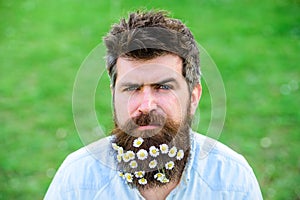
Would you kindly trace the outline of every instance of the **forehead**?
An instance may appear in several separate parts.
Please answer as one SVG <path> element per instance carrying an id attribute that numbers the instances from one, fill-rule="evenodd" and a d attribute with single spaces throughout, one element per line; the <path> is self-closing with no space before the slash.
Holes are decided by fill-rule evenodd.
<path id="1" fill-rule="evenodd" d="M 132 60 L 122 57 L 118 58 L 116 65 L 117 67 L 117 74 L 118 74 L 116 82 L 123 81 L 133 81 L 139 83 L 152 83 L 166 78 L 183 79 L 182 72 L 182 64 L 183 66 L 182 60 L 179 56 L 171 54 L 167 54 L 153 59 L 144 61 L 136 60 Z"/>

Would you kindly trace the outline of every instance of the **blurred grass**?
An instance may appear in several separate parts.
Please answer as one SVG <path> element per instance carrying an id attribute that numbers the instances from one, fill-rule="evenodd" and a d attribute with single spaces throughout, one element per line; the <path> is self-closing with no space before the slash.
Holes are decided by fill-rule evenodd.
<path id="1" fill-rule="evenodd" d="M 300 117 L 299 106 L 300 95 L 299 90 L 300 72 L 299 68 L 300 58 L 300 2 L 296 0 L 237 1 L 231 0 L 216 0 L 198 1 L 194 0 L 138 1 L 134 3 L 126 0 L 89 2 L 79 0 L 73 1 L 68 0 L 46 1 L 29 0 L 25 1 L 0 1 L 0 8 L 0 110 L 0 138 L 1 144 L 0 163 L 0 199 L 42 199 L 55 172 L 67 154 L 83 146 L 74 126 L 72 112 L 72 90 L 76 74 L 82 61 L 101 40 L 111 25 L 130 10 L 138 8 L 161 8 L 171 11 L 173 16 L 182 19 L 192 30 L 197 40 L 210 54 L 216 63 L 223 77 L 227 95 L 227 117 L 223 133 L 220 140 L 245 156 L 253 168 L 259 180 L 265 199 L 300 199 L 299 174 L 300 167 L 299 148 Z M 111 127 L 110 99 L 97 98 L 96 108 L 103 127 L 108 131 Z M 204 133 L 209 121 L 209 97 L 205 86 L 201 106 L 201 123 L 199 130 Z M 98 88 L 97 94 L 108 97 L 109 89 Z M 104 76 L 103 81 L 108 80 Z"/>

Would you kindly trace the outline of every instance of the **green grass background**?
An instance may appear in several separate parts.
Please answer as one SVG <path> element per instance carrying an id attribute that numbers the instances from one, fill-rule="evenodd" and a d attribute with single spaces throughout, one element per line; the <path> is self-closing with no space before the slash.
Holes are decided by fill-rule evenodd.
<path id="1" fill-rule="evenodd" d="M 229 0 L 141 0 L 133 1 L 125 0 L 99 1 L 67 0 L 45 1 L 39 0 L 9 1 L 0 1 L 0 139 L 1 143 L 0 164 L 0 199 L 42 199 L 56 170 L 67 155 L 83 145 L 75 129 L 72 112 L 72 91 L 76 73 L 85 57 L 102 39 L 112 24 L 131 10 L 139 8 L 159 8 L 171 11 L 173 17 L 182 19 L 192 30 L 198 42 L 208 51 L 218 67 L 223 78 L 227 96 L 227 115 L 224 130 L 219 140 L 245 156 L 255 171 L 265 200 L 300 199 L 300 167 L 299 148 L 300 130 L 299 94 L 300 74 L 299 66 L 300 60 L 300 0 L 243 0 L 239 1 Z M 105 94 L 106 99 L 97 101 L 96 106 L 101 123 L 108 131 L 111 127 L 109 90 L 99 87 L 96 94 Z M 209 110 L 210 104 L 208 92 L 204 84 L 204 93 L 202 97 L 200 131 L 204 131 L 209 122 Z M 104 76 L 103 80 L 109 80 Z"/>

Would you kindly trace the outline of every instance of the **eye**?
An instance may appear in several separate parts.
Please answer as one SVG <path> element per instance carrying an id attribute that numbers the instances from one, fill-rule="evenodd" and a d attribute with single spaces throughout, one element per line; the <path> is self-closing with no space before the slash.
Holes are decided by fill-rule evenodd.
<path id="1" fill-rule="evenodd" d="M 133 91 L 140 90 L 140 87 L 138 86 L 128 86 L 130 87 L 126 87 L 123 91 Z"/>
<path id="2" fill-rule="evenodd" d="M 156 89 L 169 90 L 173 88 L 171 86 L 162 84 L 163 85 L 158 85 L 154 88 Z"/>

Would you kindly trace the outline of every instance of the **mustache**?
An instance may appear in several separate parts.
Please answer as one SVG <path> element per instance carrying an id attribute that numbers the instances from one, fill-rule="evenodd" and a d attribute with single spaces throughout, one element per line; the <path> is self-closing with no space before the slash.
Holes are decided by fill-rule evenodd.
<path id="1" fill-rule="evenodd" d="M 148 113 L 143 113 L 138 116 L 132 118 L 127 121 L 121 128 L 126 131 L 132 131 L 141 126 L 146 126 L 150 125 L 162 127 L 164 126 L 167 120 L 165 116 L 162 115 L 155 112 L 156 111 L 152 111 Z"/>
<path id="2" fill-rule="evenodd" d="M 136 125 L 140 126 L 155 125 L 162 126 L 165 122 L 166 120 L 164 116 L 154 112 L 149 112 L 151 113 L 143 113 L 140 115 L 136 117 L 132 118 L 132 120 Z"/>

